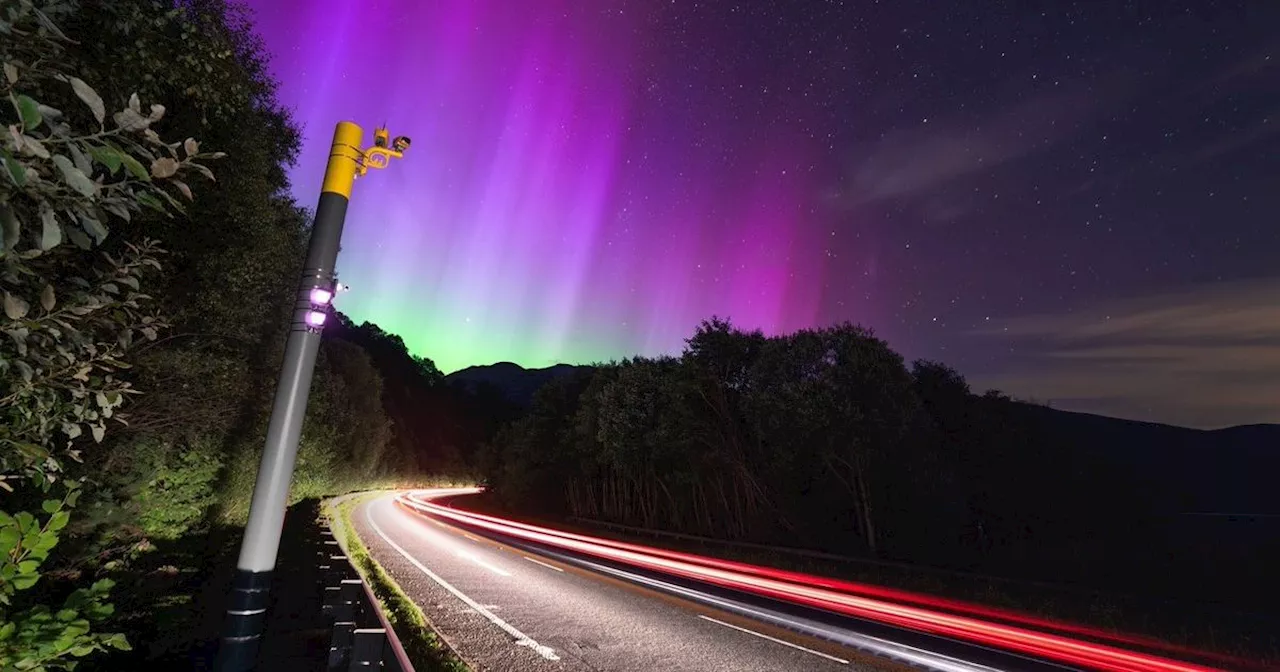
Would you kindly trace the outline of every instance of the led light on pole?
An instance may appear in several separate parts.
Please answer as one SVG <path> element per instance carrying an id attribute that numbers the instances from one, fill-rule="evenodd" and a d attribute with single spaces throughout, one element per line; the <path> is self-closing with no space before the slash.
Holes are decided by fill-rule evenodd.
<path id="1" fill-rule="evenodd" d="M 331 302 L 334 296 L 334 291 L 320 287 L 316 287 L 311 290 L 310 295 L 310 300 L 313 306 L 317 308 L 327 308 Z"/>
<path id="2" fill-rule="evenodd" d="M 311 309 L 307 311 L 304 320 L 309 330 L 317 332 L 323 328 L 327 318 L 327 312 L 334 295 L 332 290 L 321 287 L 311 289 L 309 297 L 311 305 Z"/>
<path id="3" fill-rule="evenodd" d="M 276 564 L 289 489 L 322 330 L 336 291 L 346 287 L 338 284 L 335 269 L 344 220 L 354 181 L 370 168 L 385 168 L 393 158 L 401 158 L 410 141 L 402 136 L 392 140 L 384 127 L 376 130 L 374 147 L 361 150 L 363 130 L 351 122 L 340 122 L 335 130 L 303 271 L 268 430 L 228 604 L 223 635 L 213 668 L 219 672 L 246 672 L 256 668 L 259 644 L 265 625 L 271 579 Z"/>

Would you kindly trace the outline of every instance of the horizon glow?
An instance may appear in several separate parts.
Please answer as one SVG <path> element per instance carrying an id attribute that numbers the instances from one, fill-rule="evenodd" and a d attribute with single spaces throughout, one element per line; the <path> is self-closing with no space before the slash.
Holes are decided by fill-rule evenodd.
<path id="1" fill-rule="evenodd" d="M 705 110 L 725 103 L 694 93 L 676 102 L 661 87 L 662 60 L 651 39 L 654 27 L 614 5 L 536 0 L 513 12 L 509 3 L 473 0 L 344 2 L 252 1 L 259 32 L 270 49 L 281 102 L 292 110 L 305 135 L 299 161 L 290 176 L 299 203 L 313 208 L 334 124 L 345 118 L 363 126 L 367 146 L 377 124 L 414 141 L 405 157 L 356 181 L 337 270 L 351 289 L 334 300 L 343 313 L 401 336 L 412 353 L 430 358 L 445 372 L 506 360 L 530 367 L 603 361 L 635 355 L 678 354 L 700 321 L 717 314 L 744 328 L 782 334 L 819 321 L 826 255 L 816 222 L 819 189 L 808 171 L 817 151 L 784 128 L 763 139 L 752 128 L 707 124 Z"/>

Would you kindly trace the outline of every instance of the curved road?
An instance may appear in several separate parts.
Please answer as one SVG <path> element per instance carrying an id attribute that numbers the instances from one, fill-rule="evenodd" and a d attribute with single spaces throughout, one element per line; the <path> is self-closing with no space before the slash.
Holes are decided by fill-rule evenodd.
<path id="1" fill-rule="evenodd" d="M 366 502 L 355 510 L 351 520 L 371 553 L 429 618 L 434 628 L 475 671 L 606 670 L 686 670 L 702 672 L 764 670 L 845 671 L 865 670 L 902 671 L 922 668 L 958 672 L 1040 668 L 1039 664 L 1023 658 L 1018 664 L 988 667 L 868 635 L 844 633 L 861 646 L 848 646 L 771 625 L 768 608 L 739 602 L 619 569 L 520 544 L 518 540 L 499 541 L 401 508 L 390 495 Z M 671 593 L 688 594 L 698 600 L 683 599 Z M 873 649 L 897 659 L 868 654 Z M 826 627 L 815 622 L 811 633 Z"/>

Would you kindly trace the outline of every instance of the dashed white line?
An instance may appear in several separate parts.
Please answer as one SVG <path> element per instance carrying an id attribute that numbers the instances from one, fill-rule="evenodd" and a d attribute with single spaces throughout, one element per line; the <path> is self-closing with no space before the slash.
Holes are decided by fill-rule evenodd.
<path id="1" fill-rule="evenodd" d="M 699 615 L 699 618 L 745 633 L 815 655 L 836 662 L 847 665 L 850 661 L 833 656 L 799 645 L 742 627 L 710 617 L 703 615 Z"/>
<path id="2" fill-rule="evenodd" d="M 565 571 L 563 569 L 542 561 L 536 559 L 531 557 L 521 555 L 524 559 L 552 570 L 563 573 Z"/>
<path id="3" fill-rule="evenodd" d="M 365 507 L 367 521 L 371 527 L 385 542 L 416 567 L 435 582 L 514 638 L 517 646 L 527 646 L 544 658 L 552 661 L 560 659 L 553 649 L 540 644 L 503 620 L 484 607 L 467 596 L 430 570 L 399 545 L 390 539 L 374 521 L 371 513 L 372 506 Z"/>
<path id="4" fill-rule="evenodd" d="M 468 560 L 498 575 L 509 577 L 510 573 L 498 567 L 487 562 L 468 551 L 460 549 L 455 552 L 458 557 Z"/>

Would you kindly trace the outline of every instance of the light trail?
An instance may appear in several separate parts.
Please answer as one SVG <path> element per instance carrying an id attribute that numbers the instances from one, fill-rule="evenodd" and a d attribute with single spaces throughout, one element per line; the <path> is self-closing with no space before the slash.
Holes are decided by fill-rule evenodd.
<path id="1" fill-rule="evenodd" d="M 994 620 L 1049 632 L 1079 636 L 1124 647 L 1141 647 L 1173 656 L 1194 656 L 1213 660 L 1229 669 L 1235 667 L 1249 667 L 1248 661 L 1175 645 L 1148 637 L 1121 634 L 1081 625 L 1031 616 L 1024 613 L 900 590 L 702 556 L 572 533 L 499 518 L 492 519 L 532 530 L 611 547 L 643 553 L 741 573 L 831 589 L 840 592 L 924 607 L 982 619 Z M 407 497 L 423 504 L 425 500 L 479 493 L 481 488 L 408 492 Z"/>
<path id="2" fill-rule="evenodd" d="M 436 490 L 399 495 L 397 502 L 406 508 L 512 537 L 691 580 L 917 631 L 1036 656 L 1050 661 L 1119 672 L 1207 672 L 1213 668 L 1008 624 L 981 620 L 978 616 L 1052 625 L 1055 630 L 1069 630 L 1075 626 L 1036 619 L 959 602 L 820 577 L 597 538 L 437 505 L 429 500 L 447 495 Z M 475 493 L 478 489 L 449 490 L 448 495 Z M 1074 627 L 1082 634 L 1093 634 L 1090 629 Z M 938 607 L 962 613 L 947 613 Z M 1112 636 L 1112 640 L 1132 641 Z"/>

